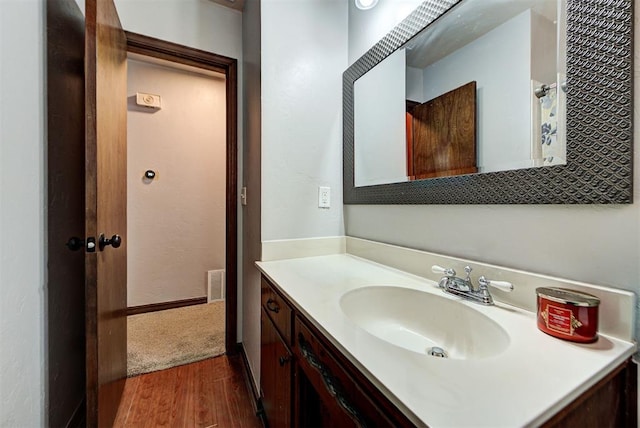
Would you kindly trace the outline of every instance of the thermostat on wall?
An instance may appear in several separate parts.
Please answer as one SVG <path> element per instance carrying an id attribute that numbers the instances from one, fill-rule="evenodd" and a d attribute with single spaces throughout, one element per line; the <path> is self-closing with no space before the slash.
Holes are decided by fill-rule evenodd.
<path id="1" fill-rule="evenodd" d="M 137 92 L 136 95 L 136 104 L 144 107 L 156 109 L 161 109 L 161 97 L 158 95 Z"/>

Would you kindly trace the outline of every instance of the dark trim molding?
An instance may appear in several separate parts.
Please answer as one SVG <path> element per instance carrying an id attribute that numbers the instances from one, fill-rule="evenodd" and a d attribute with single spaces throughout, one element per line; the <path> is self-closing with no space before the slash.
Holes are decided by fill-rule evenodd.
<path id="1" fill-rule="evenodd" d="M 226 76 L 226 151 L 227 155 L 226 164 L 226 244 L 225 267 L 226 271 L 225 344 L 228 354 L 236 353 L 237 333 L 237 292 L 238 226 L 237 222 L 238 212 L 238 185 L 237 136 L 238 121 L 237 114 L 238 107 L 237 92 L 237 60 L 235 59 L 200 50 L 142 35 L 129 32 L 125 32 L 127 37 L 127 50 L 131 52 L 219 72 Z"/>
<path id="2" fill-rule="evenodd" d="M 266 417 L 259 392 L 258 391 L 253 380 L 251 370 L 243 343 L 236 343 L 237 352 L 241 355 L 243 363 L 244 369 L 244 376 L 247 387 L 251 393 L 252 399 L 252 405 L 254 410 L 256 414 L 260 419 L 264 427 L 267 427 Z"/>
<path id="3" fill-rule="evenodd" d="M 180 300 L 143 305 L 128 307 L 127 310 L 127 316 L 158 311 L 183 307 L 202 304 L 207 304 L 207 297 L 201 297 L 199 298 L 195 298 Z"/>
<path id="4" fill-rule="evenodd" d="M 74 412 L 71 417 L 66 426 L 66 428 L 81 428 L 86 426 L 86 400 L 83 398 Z"/>

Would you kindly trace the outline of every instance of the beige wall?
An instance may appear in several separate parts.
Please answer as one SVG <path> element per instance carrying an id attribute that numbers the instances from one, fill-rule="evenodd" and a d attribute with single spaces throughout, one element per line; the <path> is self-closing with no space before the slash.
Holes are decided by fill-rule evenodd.
<path id="1" fill-rule="evenodd" d="M 206 296 L 206 274 L 208 270 L 225 268 L 225 162 L 225 76 L 205 75 L 130 59 L 128 65 L 128 304 L 134 306 Z M 161 95 L 162 109 L 157 111 L 135 105 L 135 92 Z M 157 172 L 157 178 L 152 181 L 142 179 L 147 168 Z"/>

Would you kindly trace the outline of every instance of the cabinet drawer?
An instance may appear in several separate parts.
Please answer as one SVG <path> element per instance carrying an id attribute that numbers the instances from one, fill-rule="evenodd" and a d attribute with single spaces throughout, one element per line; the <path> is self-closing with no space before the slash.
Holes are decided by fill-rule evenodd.
<path id="1" fill-rule="evenodd" d="M 303 401 L 307 398 L 307 402 L 298 402 L 298 424 L 302 426 L 341 427 L 377 427 L 406 426 L 405 423 L 390 420 L 385 413 L 370 399 L 368 395 L 307 326 L 296 316 L 295 321 L 295 345 L 293 349 L 299 368 L 303 374 L 298 381 L 298 393 Z M 305 387 L 312 388 L 313 392 L 304 391 Z"/>
<path id="2" fill-rule="evenodd" d="M 261 282 L 261 299 L 263 308 L 275 326 L 278 331 L 285 341 L 287 345 L 291 345 L 292 309 L 274 289 L 268 281 L 268 280 L 262 277 Z"/>

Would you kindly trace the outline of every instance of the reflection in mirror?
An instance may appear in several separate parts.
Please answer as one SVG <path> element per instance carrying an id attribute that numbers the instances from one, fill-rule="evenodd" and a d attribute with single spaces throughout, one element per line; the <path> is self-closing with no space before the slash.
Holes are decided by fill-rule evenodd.
<path id="1" fill-rule="evenodd" d="M 565 105 L 566 55 L 566 17 L 564 0 L 462 0 L 442 16 L 354 82 L 354 179 L 356 187 L 437 177 L 564 164 L 566 157 Z"/>

